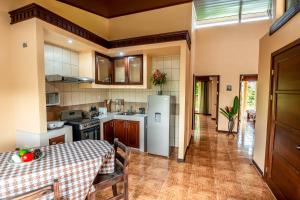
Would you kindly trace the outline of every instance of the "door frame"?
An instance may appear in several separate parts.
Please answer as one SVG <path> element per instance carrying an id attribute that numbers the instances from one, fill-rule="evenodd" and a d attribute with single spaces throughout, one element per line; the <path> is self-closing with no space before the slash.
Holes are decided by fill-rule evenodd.
<path id="1" fill-rule="evenodd" d="M 274 60 L 275 56 L 276 56 L 287 51 L 296 46 L 300 45 L 300 39 L 298 39 L 293 42 L 283 47 L 276 51 L 271 54 L 271 59 L 270 74 L 269 93 L 268 110 L 267 131 L 266 141 L 265 158 L 264 174 L 263 177 L 266 182 L 276 197 L 284 199 L 284 196 L 278 188 L 270 181 L 269 180 L 271 170 L 271 165 L 272 165 L 271 161 L 272 155 L 272 149 L 274 141 L 274 130 L 272 127 L 272 119 L 274 114 L 275 114 L 274 110 L 275 108 L 273 102 L 274 102 L 273 93 L 275 78 L 273 74 L 274 74 L 275 65 Z"/>
<path id="2" fill-rule="evenodd" d="M 240 121 L 241 108 L 240 106 L 241 92 L 242 82 L 244 79 L 245 77 L 248 80 L 253 80 L 257 81 L 258 79 L 258 74 L 240 74 L 239 85 L 239 102 L 238 117 L 237 132 L 238 133 L 239 133 Z M 256 93 L 257 95 L 257 90 Z"/>
<path id="3" fill-rule="evenodd" d="M 209 78 L 212 77 L 217 77 L 217 96 L 216 113 L 216 131 L 218 131 L 218 126 L 219 110 L 219 106 L 220 82 L 220 75 L 216 75 L 200 76 L 194 74 L 193 77 L 193 84 L 192 107 L 192 130 L 195 130 L 194 124 L 195 120 L 195 103 L 194 105 L 195 97 L 195 87 L 196 81 L 209 81 Z"/>

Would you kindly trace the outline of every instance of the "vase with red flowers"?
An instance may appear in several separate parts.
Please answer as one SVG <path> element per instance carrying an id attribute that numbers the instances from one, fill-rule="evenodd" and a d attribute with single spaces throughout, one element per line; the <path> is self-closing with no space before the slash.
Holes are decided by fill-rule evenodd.
<path id="1" fill-rule="evenodd" d="M 165 83 L 166 83 L 167 79 L 167 74 L 160 71 L 161 70 L 156 69 L 152 75 L 151 78 L 151 82 L 152 82 L 154 86 L 158 87 L 157 95 L 158 93 L 158 95 L 162 95 L 162 88 Z"/>

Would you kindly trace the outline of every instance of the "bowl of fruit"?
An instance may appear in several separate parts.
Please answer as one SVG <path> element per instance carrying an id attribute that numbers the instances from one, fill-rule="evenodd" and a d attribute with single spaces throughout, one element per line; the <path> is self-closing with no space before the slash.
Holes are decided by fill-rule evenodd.
<path id="1" fill-rule="evenodd" d="M 12 164 L 26 164 L 39 160 L 43 158 L 45 154 L 44 153 L 41 149 L 27 149 L 23 148 L 25 149 L 20 149 L 15 152 L 9 160 L 8 162 Z"/>

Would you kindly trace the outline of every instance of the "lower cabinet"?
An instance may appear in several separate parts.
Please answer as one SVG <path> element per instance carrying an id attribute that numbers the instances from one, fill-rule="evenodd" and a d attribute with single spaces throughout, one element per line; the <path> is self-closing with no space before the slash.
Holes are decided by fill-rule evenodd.
<path id="1" fill-rule="evenodd" d="M 106 139 L 109 143 L 113 144 L 114 140 L 114 121 L 112 120 L 110 121 L 104 122 L 103 125 L 103 135 L 105 141 Z"/>
<path id="2" fill-rule="evenodd" d="M 130 147 L 139 148 L 140 144 L 139 143 L 139 136 L 140 132 L 139 127 L 139 123 L 138 121 L 118 120 L 113 120 L 111 121 L 105 122 L 103 125 L 103 131 L 104 139 L 112 143 L 114 138 L 118 138 L 121 142 Z"/>

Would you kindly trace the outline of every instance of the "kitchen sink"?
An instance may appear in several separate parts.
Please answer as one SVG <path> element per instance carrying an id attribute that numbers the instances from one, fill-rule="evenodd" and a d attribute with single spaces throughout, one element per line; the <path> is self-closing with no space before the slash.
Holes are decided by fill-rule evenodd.
<path id="1" fill-rule="evenodd" d="M 135 115 L 137 113 L 131 112 L 121 112 L 116 115 Z"/>

